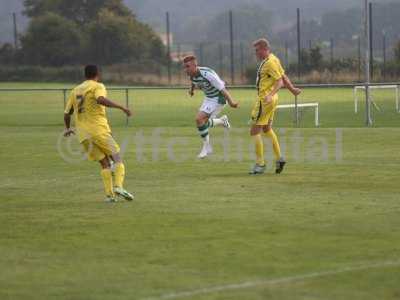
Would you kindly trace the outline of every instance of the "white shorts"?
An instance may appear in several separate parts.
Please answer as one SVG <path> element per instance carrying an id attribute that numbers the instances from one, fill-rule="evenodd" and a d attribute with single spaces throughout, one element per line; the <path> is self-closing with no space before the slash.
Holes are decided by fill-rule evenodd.
<path id="1" fill-rule="evenodd" d="M 215 117 L 219 114 L 220 114 L 223 109 L 225 105 L 224 104 L 220 104 L 216 101 L 215 100 L 211 100 L 208 98 L 206 98 L 203 102 L 199 110 L 200 111 L 205 113 L 211 117 Z"/>

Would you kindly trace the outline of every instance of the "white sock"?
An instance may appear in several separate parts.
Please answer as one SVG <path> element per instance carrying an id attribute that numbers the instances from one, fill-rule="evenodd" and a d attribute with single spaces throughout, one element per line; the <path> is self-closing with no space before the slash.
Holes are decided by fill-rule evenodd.
<path id="1" fill-rule="evenodd" d="M 220 119 L 213 119 L 213 125 L 214 127 L 219 126 L 223 126 L 224 122 Z"/>

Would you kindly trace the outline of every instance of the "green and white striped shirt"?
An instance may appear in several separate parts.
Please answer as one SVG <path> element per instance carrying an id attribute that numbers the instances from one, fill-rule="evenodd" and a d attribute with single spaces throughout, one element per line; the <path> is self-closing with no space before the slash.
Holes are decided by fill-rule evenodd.
<path id="1" fill-rule="evenodd" d="M 199 73 L 195 76 L 191 78 L 192 83 L 198 88 L 203 91 L 207 99 L 218 102 L 220 104 L 226 104 L 226 100 L 221 92 L 225 87 L 225 83 L 221 79 L 217 73 L 213 70 L 209 68 L 205 67 L 199 67 Z"/>

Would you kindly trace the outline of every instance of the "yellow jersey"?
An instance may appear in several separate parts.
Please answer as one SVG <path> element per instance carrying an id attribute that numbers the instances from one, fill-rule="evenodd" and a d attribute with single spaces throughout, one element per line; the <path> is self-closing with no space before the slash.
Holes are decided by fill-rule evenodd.
<path id="1" fill-rule="evenodd" d="M 102 84 L 92 80 L 87 80 L 72 90 L 65 108 L 65 113 L 69 113 L 73 112 L 75 116 L 75 125 L 78 133 L 79 141 L 82 142 L 87 139 L 111 132 L 106 115 L 106 110 L 105 106 L 98 104 L 96 100 L 100 97 L 107 97 L 107 92 L 105 86 Z"/>
<path id="2" fill-rule="evenodd" d="M 281 79 L 285 72 L 281 64 L 279 59 L 275 55 L 271 53 L 265 60 L 261 62 L 257 72 L 257 82 L 256 82 L 258 93 L 259 99 L 263 99 L 272 91 L 275 84 L 277 80 Z"/>

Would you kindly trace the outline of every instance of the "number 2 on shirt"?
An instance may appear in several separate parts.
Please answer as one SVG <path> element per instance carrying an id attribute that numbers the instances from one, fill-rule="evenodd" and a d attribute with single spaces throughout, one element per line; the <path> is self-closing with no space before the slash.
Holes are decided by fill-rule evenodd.
<path id="1" fill-rule="evenodd" d="M 78 101 L 78 113 L 82 113 L 84 112 L 84 108 L 83 106 L 85 98 L 83 95 L 77 95 L 77 97 L 76 97 Z"/>

